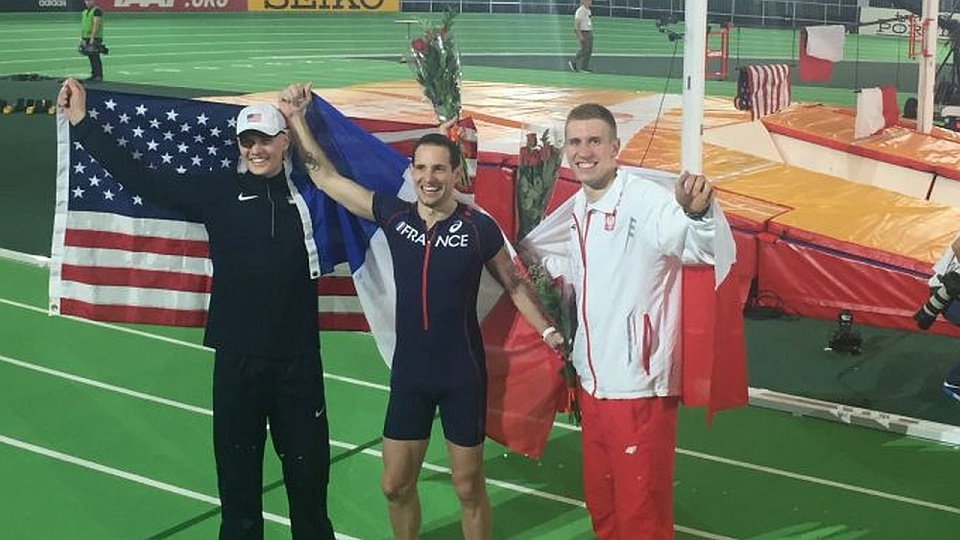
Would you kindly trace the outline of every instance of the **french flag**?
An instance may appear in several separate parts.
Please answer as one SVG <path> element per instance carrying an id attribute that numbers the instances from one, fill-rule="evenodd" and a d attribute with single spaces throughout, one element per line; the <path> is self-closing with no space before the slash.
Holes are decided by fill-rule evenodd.
<path id="1" fill-rule="evenodd" d="M 532 457 L 539 457 L 545 445 L 558 407 L 565 393 L 561 359 L 544 344 L 539 333 L 522 319 L 508 297 L 486 273 L 481 283 L 478 313 L 483 332 L 488 374 L 487 435 L 515 452 Z M 392 261 L 385 235 L 376 224 L 353 216 L 312 185 L 305 172 L 296 168 L 291 179 L 303 195 L 311 214 L 314 237 L 321 255 L 321 269 L 325 274 L 342 261 L 348 263 L 359 300 L 381 356 L 390 365 L 396 343 L 395 326 L 395 289 Z M 405 200 L 415 200 L 415 195 L 409 177 L 409 159 L 361 129 L 321 98 L 315 96 L 307 117 L 308 125 L 339 172 L 372 191 L 394 194 Z"/>

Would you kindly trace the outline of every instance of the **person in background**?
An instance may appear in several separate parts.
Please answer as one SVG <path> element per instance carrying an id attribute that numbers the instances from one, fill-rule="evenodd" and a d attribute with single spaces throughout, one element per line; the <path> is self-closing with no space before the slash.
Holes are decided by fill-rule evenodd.
<path id="1" fill-rule="evenodd" d="M 326 509 L 330 459 L 329 431 L 317 326 L 317 278 L 320 272 L 311 268 L 309 250 L 316 248 L 304 239 L 312 224 L 300 214 L 289 187 L 285 162 L 290 143 L 284 118 L 272 104 L 257 103 L 240 110 L 235 127 L 243 172 L 179 174 L 149 169 L 145 161 L 136 161 L 87 115 L 85 89 L 75 80 L 67 78 L 58 95 L 58 103 L 71 125 L 71 142 L 82 144 L 124 187 L 157 204 L 201 218 L 208 234 L 213 273 L 204 344 L 215 350 L 213 382 L 213 434 L 221 512 L 220 540 L 262 540 L 265 532 L 262 512 L 263 462 L 268 421 L 274 449 L 280 458 L 289 504 L 293 540 L 334 540 L 334 531 Z"/>
<path id="2" fill-rule="evenodd" d="M 591 73 L 590 67 L 590 63 L 593 47 L 593 38 L 591 8 L 591 4 L 592 0 L 580 0 L 580 4 L 575 12 L 573 25 L 579 45 L 579 49 L 575 57 L 568 61 L 568 67 L 573 71 L 579 71 Z"/>
<path id="3" fill-rule="evenodd" d="M 550 346 L 557 349 L 564 340 L 543 313 L 533 290 L 519 277 L 504 245 L 504 236 L 498 225 L 487 215 L 454 199 L 454 188 L 464 165 L 457 143 L 435 132 L 421 137 L 412 150 L 412 175 L 417 201 L 408 202 L 391 195 L 373 192 L 338 173 L 306 125 L 306 111 L 313 98 L 310 84 L 294 84 L 281 92 L 280 108 L 289 123 L 308 175 L 316 186 L 356 216 L 376 222 L 386 235 L 392 259 L 396 286 L 396 346 L 392 362 L 389 399 L 384 425 L 382 454 L 384 466 L 381 487 L 386 498 L 394 539 L 406 540 L 418 538 L 421 518 L 417 481 L 429 442 L 435 411 L 439 411 L 450 459 L 453 485 L 460 502 L 462 536 L 468 540 L 489 540 L 492 536 L 492 520 L 483 469 L 487 392 L 486 362 L 477 314 L 477 297 L 482 270 L 486 267 L 506 290 L 520 312 Z"/>
<path id="4" fill-rule="evenodd" d="M 576 297 L 578 324 L 571 355 L 580 383 L 578 395 L 582 416 L 582 451 L 584 494 L 595 535 L 602 540 L 668 539 L 673 537 L 673 477 L 678 408 L 681 385 L 680 346 L 681 270 L 686 263 L 713 264 L 716 231 L 728 226 L 718 206 L 712 203 L 712 184 L 702 176 L 681 173 L 672 190 L 650 178 L 618 168 L 617 157 L 621 146 L 612 112 L 599 104 L 583 104 L 572 109 L 566 118 L 564 155 L 581 188 L 574 196 L 566 258 L 545 262 L 547 270 L 571 283 Z"/>
<path id="5" fill-rule="evenodd" d="M 87 56 L 89 60 L 91 72 L 87 82 L 103 81 L 103 68 L 101 54 L 104 50 L 103 41 L 103 10 L 97 5 L 96 0 L 84 0 L 86 8 L 82 11 L 81 20 L 81 40 L 79 45 L 81 52 Z"/>

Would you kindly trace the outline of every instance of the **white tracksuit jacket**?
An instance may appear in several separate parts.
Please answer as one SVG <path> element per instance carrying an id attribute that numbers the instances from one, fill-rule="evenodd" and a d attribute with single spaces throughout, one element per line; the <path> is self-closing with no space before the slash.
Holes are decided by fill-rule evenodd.
<path id="1" fill-rule="evenodd" d="M 702 221 L 688 218 L 676 201 L 674 192 L 656 181 L 621 169 L 613 183 L 601 199 L 589 205 L 582 190 L 573 197 L 573 223 L 569 226 L 568 279 L 576 292 L 578 325 L 572 357 L 584 389 L 597 398 L 623 399 L 679 395 L 681 390 L 680 347 L 681 270 L 684 263 L 714 264 L 714 235 L 718 226 L 724 228 L 720 237 L 730 237 L 729 226 L 715 201 Z"/>

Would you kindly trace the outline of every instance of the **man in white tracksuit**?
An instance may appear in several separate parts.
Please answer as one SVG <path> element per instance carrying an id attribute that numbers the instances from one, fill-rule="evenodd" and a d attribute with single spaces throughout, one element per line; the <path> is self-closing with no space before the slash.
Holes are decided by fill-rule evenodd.
<path id="1" fill-rule="evenodd" d="M 678 404 L 681 387 L 680 344 L 681 272 L 683 263 L 713 264 L 715 237 L 729 238 L 728 226 L 718 205 L 712 203 L 712 186 L 703 176 L 681 174 L 672 192 L 647 174 L 618 170 L 616 158 L 621 146 L 611 111 L 600 105 L 588 104 L 575 107 L 567 117 L 564 148 L 568 164 L 582 188 L 574 197 L 565 276 L 576 292 L 578 324 L 572 356 L 581 384 L 579 391 L 582 421 L 584 493 L 595 534 L 602 540 L 673 538 L 672 485 Z"/>

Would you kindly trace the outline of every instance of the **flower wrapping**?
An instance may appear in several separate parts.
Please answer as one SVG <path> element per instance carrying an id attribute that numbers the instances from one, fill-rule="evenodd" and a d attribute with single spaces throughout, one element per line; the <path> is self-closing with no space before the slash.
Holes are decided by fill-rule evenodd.
<path id="1" fill-rule="evenodd" d="M 564 337 L 565 341 L 558 352 L 563 361 L 560 371 L 561 376 L 565 382 L 567 391 L 556 406 L 559 411 L 568 414 L 569 419 L 579 425 L 581 418 L 580 408 L 577 396 L 578 380 L 576 371 L 570 358 L 572 347 L 572 341 L 575 331 L 574 300 L 561 279 L 553 279 L 539 262 L 530 265 L 528 269 L 529 277 L 543 309 Z"/>
<path id="2" fill-rule="evenodd" d="M 457 190 L 466 193 L 473 193 L 473 183 L 477 173 L 478 141 L 476 125 L 471 117 L 464 117 L 451 124 L 447 130 L 447 137 L 458 143 L 461 153 L 462 161 L 461 176 L 458 180 Z"/>

